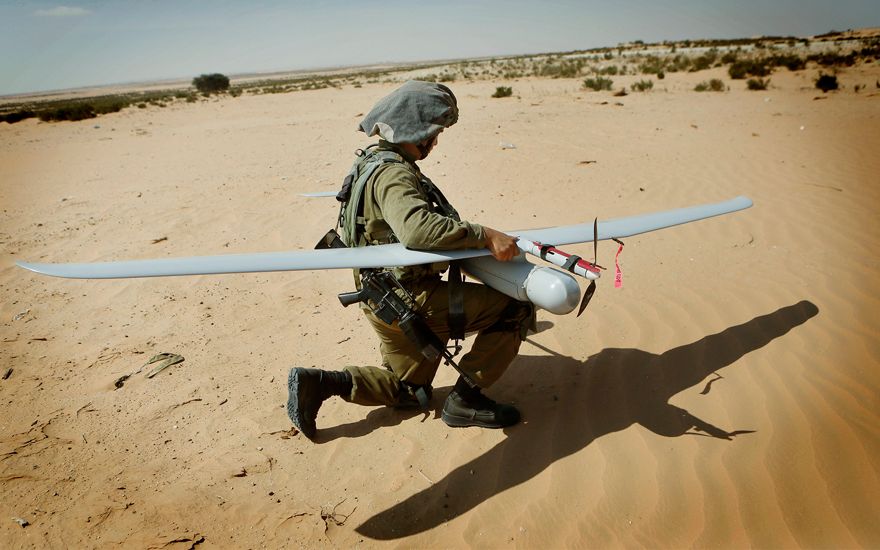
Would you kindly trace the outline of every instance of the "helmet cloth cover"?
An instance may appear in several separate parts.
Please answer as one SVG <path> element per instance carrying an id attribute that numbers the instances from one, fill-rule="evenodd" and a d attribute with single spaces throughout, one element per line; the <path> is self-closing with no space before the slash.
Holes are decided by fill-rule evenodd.
<path id="1" fill-rule="evenodd" d="M 410 80 L 378 102 L 359 124 L 359 130 L 370 136 L 378 135 L 386 141 L 393 143 L 407 143 L 418 144 L 432 139 L 444 129 L 453 125 L 458 119 L 457 99 L 449 88 L 441 84 L 429 82 Z"/>

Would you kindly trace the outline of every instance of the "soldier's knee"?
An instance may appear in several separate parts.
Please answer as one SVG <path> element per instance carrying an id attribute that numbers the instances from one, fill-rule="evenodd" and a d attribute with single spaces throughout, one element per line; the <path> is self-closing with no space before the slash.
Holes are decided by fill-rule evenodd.
<path id="1" fill-rule="evenodd" d="M 535 331 L 536 317 L 536 313 L 534 305 L 530 302 L 520 301 L 510 298 L 507 304 L 500 314 L 496 322 L 486 329 L 485 333 L 498 332 L 518 332 L 520 339 L 525 339 L 529 330 Z"/>

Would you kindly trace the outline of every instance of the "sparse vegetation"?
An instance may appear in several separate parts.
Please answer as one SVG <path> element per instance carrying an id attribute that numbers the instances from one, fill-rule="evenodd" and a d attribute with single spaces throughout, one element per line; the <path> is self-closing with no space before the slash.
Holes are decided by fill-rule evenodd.
<path id="1" fill-rule="evenodd" d="M 761 77 L 769 75 L 772 70 L 763 60 L 744 59 L 733 62 L 728 69 L 728 73 L 731 79 L 744 79 L 748 76 L 752 76 Z"/>
<path id="2" fill-rule="evenodd" d="M 838 89 L 839 84 L 836 76 L 827 74 L 820 73 L 815 83 L 815 87 L 826 93 L 829 91 Z"/>
<path id="3" fill-rule="evenodd" d="M 501 86 L 496 88 L 495 92 L 493 93 L 491 97 L 496 98 L 501 98 L 508 97 L 512 96 L 513 92 L 512 87 L 507 87 Z"/>
<path id="4" fill-rule="evenodd" d="M 213 73 L 211 74 L 203 74 L 193 79 L 192 84 L 200 93 L 208 95 L 212 93 L 223 92 L 229 89 L 230 83 L 229 78 L 222 74 L 218 73 Z"/>
<path id="5" fill-rule="evenodd" d="M 753 78 L 747 81 L 747 89 L 755 91 L 766 90 L 769 84 L 770 79 Z"/>
<path id="6" fill-rule="evenodd" d="M 719 79 L 710 79 L 712 80 L 700 82 L 694 89 L 696 91 L 701 92 L 705 91 L 722 92 L 726 90 L 726 87 L 723 82 Z"/>
<path id="7" fill-rule="evenodd" d="M 644 92 L 653 88 L 653 80 L 641 80 L 631 85 L 631 89 L 634 91 Z"/>
<path id="8" fill-rule="evenodd" d="M 573 78 L 579 76 L 584 65 L 584 59 L 576 59 L 571 61 L 565 60 L 558 62 L 548 62 L 535 72 L 541 76 L 548 76 L 554 78 Z"/>
<path id="9" fill-rule="evenodd" d="M 772 56 L 767 60 L 774 66 L 783 66 L 792 71 L 803 70 L 806 65 L 806 60 L 795 54 L 781 54 Z"/>
<path id="10" fill-rule="evenodd" d="M 588 78 L 584 80 L 584 87 L 596 91 L 611 90 L 614 82 L 610 79 L 606 78 L 600 76 L 595 78 Z"/>
<path id="11" fill-rule="evenodd" d="M 714 48 L 695 58 L 692 63 L 690 71 L 693 72 L 704 70 L 712 67 L 718 58 L 718 50 Z"/>
<path id="12" fill-rule="evenodd" d="M 31 118 L 51 121 L 89 118 L 127 108 L 161 108 L 179 102 L 191 103 L 208 100 L 216 93 L 225 91 L 230 98 L 246 95 L 289 93 L 327 88 L 356 87 L 379 83 L 392 83 L 415 76 L 402 74 L 418 70 L 418 78 L 440 82 L 511 79 L 530 77 L 570 78 L 583 79 L 584 90 L 620 91 L 610 78 L 622 75 L 656 75 L 656 81 L 676 72 L 698 71 L 725 66 L 731 79 L 747 79 L 746 88 L 753 90 L 768 86 L 772 72 L 784 67 L 794 72 L 815 65 L 827 72 L 856 64 L 880 61 L 880 39 L 870 38 L 855 41 L 849 33 L 829 33 L 812 41 L 791 37 L 766 36 L 758 38 L 666 41 L 652 45 L 637 41 L 616 46 L 559 53 L 514 56 L 489 59 L 400 65 L 393 68 L 358 69 L 312 74 L 298 74 L 236 82 L 235 87 L 224 84 L 224 75 L 202 75 L 192 81 L 214 77 L 219 85 L 186 90 L 177 89 L 70 100 L 43 99 L 8 102 L 0 107 L 0 122 L 14 123 Z M 653 88 L 653 77 L 627 84 L 625 92 L 647 91 Z M 706 80 L 696 87 L 702 91 L 722 91 L 728 88 L 717 78 L 718 85 Z M 802 51 L 803 46 L 811 46 L 813 51 Z"/>

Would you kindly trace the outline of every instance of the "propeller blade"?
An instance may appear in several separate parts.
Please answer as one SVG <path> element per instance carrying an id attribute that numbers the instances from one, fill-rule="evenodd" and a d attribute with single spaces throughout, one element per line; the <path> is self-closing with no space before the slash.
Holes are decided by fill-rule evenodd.
<path id="1" fill-rule="evenodd" d="M 580 305 L 577 315 L 579 317 L 583 312 L 589 303 L 596 289 L 596 284 L 595 280 L 591 280 L 590 284 L 585 292 Z"/>

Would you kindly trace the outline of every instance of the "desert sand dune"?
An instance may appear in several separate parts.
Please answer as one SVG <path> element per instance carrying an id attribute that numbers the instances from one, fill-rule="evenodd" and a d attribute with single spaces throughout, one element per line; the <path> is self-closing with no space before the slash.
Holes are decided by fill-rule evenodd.
<path id="1" fill-rule="evenodd" d="M 13 266 L 15 261 L 80 262 L 310 248 L 334 222 L 335 200 L 302 198 L 298 193 L 336 189 L 364 139 L 354 130 L 361 114 L 395 85 L 387 83 L 134 109 L 81 122 L 0 124 L 0 337 L 0 447 L 0 536 L 7 547 L 282 547 L 880 547 L 876 505 L 880 497 L 879 309 L 880 95 L 873 87 L 880 71 L 874 63 L 841 71 L 842 90 L 824 95 L 811 86 L 816 70 L 774 73 L 770 90 L 750 92 L 737 80 L 724 93 L 694 93 L 697 81 L 726 76 L 722 70 L 669 74 L 650 91 L 621 97 L 583 90 L 578 79 L 509 80 L 515 96 L 493 100 L 494 82 L 451 82 L 461 104 L 461 122 L 443 134 L 437 151 L 421 165 L 467 219 L 507 229 L 578 223 L 749 196 L 756 206 L 740 213 L 628 239 L 620 258 L 625 284 L 617 291 L 606 274 L 584 317 L 539 315 L 539 328 L 490 395 L 517 403 L 525 422 L 504 431 L 446 428 L 438 411 L 456 376 L 441 368 L 430 414 L 358 407 L 336 399 L 323 405 L 316 443 L 296 434 L 284 412 L 286 371 L 295 365 L 329 368 L 380 362 L 374 336 L 356 308 L 341 309 L 335 294 L 352 289 L 349 272 L 285 273 L 80 282 L 42 277 Z M 137 369 L 159 352 L 178 353 L 186 359 L 150 379 Z M 600 261 L 612 266 L 616 244 L 600 243 Z M 591 243 L 569 248 L 590 258 Z"/>

